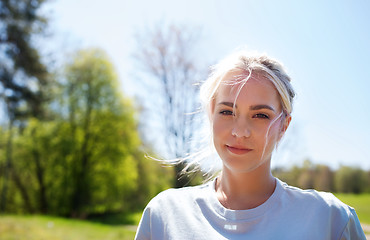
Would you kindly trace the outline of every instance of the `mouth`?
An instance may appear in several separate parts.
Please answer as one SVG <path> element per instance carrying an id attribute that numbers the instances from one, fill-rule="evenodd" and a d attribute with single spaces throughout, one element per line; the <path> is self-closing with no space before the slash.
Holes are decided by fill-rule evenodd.
<path id="1" fill-rule="evenodd" d="M 226 145 L 226 147 L 228 150 L 230 152 L 237 155 L 242 155 L 250 152 L 251 150 L 252 152 L 252 149 L 246 148 L 241 147 L 233 146 Z"/>

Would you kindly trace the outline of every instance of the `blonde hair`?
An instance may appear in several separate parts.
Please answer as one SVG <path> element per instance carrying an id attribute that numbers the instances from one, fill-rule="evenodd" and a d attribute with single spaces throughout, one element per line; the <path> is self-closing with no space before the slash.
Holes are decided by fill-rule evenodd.
<path id="1" fill-rule="evenodd" d="M 212 67 L 212 72 L 208 78 L 200 88 L 200 98 L 204 107 L 210 115 L 211 108 L 211 104 L 214 99 L 220 85 L 226 74 L 234 70 L 240 70 L 249 72 L 249 77 L 253 71 L 262 73 L 273 83 L 279 94 L 284 112 L 287 114 L 291 114 L 293 106 L 293 100 L 295 93 L 290 82 L 291 80 L 284 68 L 282 64 L 264 54 L 252 53 L 245 51 L 239 51 L 232 54 Z"/>

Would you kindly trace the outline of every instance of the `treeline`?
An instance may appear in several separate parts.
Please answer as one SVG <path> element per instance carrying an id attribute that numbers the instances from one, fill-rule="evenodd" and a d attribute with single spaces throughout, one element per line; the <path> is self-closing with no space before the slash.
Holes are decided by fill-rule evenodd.
<path id="1" fill-rule="evenodd" d="M 171 169 L 162 167 L 157 163 L 145 158 L 145 149 L 139 135 L 136 110 L 131 100 L 123 96 L 119 89 L 117 76 L 110 61 L 103 51 L 96 49 L 86 49 L 78 52 L 69 60 L 61 74 L 56 78 L 51 99 L 43 107 L 48 117 L 44 119 L 32 117 L 15 120 L 11 128 L 4 124 L 0 129 L 0 203 L 2 212 L 17 213 L 42 213 L 83 218 L 93 214 L 134 211 L 143 208 L 153 195 L 170 186 L 173 174 Z"/>
<path id="2" fill-rule="evenodd" d="M 290 168 L 276 168 L 272 171 L 275 176 L 289 184 L 289 185 L 296 186 L 303 189 L 315 189 L 320 191 L 361 194 L 362 193 L 370 193 L 370 171 L 366 171 L 358 167 L 342 166 L 335 170 L 333 170 L 328 166 L 320 164 L 314 164 L 307 159 L 302 166 L 293 166 Z"/>

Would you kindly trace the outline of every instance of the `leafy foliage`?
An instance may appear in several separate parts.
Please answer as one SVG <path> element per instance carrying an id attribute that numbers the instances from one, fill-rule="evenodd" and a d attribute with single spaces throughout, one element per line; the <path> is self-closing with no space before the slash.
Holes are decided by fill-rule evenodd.
<path id="1" fill-rule="evenodd" d="M 28 198 L 25 187 L 20 178 L 19 173 L 15 172 L 13 168 L 14 162 L 12 157 L 13 145 L 13 137 L 14 127 L 22 128 L 29 117 L 35 117 L 40 119 L 48 117 L 44 107 L 49 99 L 48 93 L 52 82 L 46 66 L 42 63 L 40 55 L 38 50 L 35 46 L 34 37 L 42 33 L 46 26 L 47 20 L 39 15 L 38 11 L 44 2 L 44 0 L 22 0 L 18 1 L 6 0 L 0 1 L 0 96 L 5 108 L 6 116 L 8 120 L 8 128 L 6 144 L 6 159 L 2 166 L 4 169 L 4 176 L 2 180 L 2 186 L 0 198 L 0 211 L 4 210 L 6 206 L 6 200 L 11 191 L 10 186 L 10 177 L 12 177 L 17 186 L 22 189 L 21 193 L 26 200 L 30 212 L 31 211 Z"/>
<path id="2" fill-rule="evenodd" d="M 133 206 L 141 209 L 148 201 L 150 197 L 169 186 L 171 179 L 165 178 L 159 179 L 155 176 L 162 170 L 159 165 L 146 159 L 141 149 L 142 145 L 138 132 L 136 111 L 130 99 L 123 97 L 119 91 L 118 80 L 112 65 L 104 52 L 98 49 L 88 49 L 77 52 L 66 66 L 64 76 L 60 81 L 60 87 L 59 94 L 50 105 L 50 111 L 54 111 L 52 121 L 47 121 L 34 118 L 30 119 L 24 129 L 14 133 L 14 146 L 13 159 L 17 159 L 13 166 L 14 172 L 10 187 L 11 191 L 7 200 L 7 212 L 38 212 L 83 218 L 93 214 L 103 214 L 111 212 L 123 212 L 132 211 Z M 0 163 L 5 160 L 0 155 Z M 3 136 L 9 134 L 5 131 Z"/>
<path id="3" fill-rule="evenodd" d="M 289 169 L 277 168 L 273 170 L 274 177 L 275 176 L 291 185 L 299 187 L 303 189 L 315 189 L 321 191 L 333 192 L 348 193 L 370 193 L 370 171 L 366 171 L 359 168 L 347 166 L 342 166 L 336 170 L 331 170 L 328 166 L 319 164 L 317 166 L 306 159 L 302 167 L 294 166 Z"/>
<path id="4" fill-rule="evenodd" d="M 19 1 L 3 0 L 0 3 L 0 76 L 2 96 L 7 105 L 8 114 L 10 119 L 22 118 L 28 115 L 37 117 L 41 117 L 45 114 L 42 108 L 44 102 L 47 98 L 45 91 L 48 85 L 49 81 L 47 68 L 42 62 L 38 51 L 34 45 L 32 39 L 33 35 L 41 33 L 45 27 L 47 22 L 45 18 L 39 16 L 38 10 L 44 2 L 44 0 L 23 0 Z"/>

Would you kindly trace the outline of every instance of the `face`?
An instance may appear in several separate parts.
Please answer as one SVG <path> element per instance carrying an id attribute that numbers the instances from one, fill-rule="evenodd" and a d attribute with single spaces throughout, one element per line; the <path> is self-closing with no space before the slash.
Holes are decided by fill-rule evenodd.
<path id="1" fill-rule="evenodd" d="M 240 83 L 240 81 L 235 81 L 236 75 L 240 80 L 240 76 L 248 76 L 241 71 L 234 71 L 227 74 L 220 85 L 212 104 L 211 119 L 213 130 L 213 138 L 215 147 L 223 162 L 224 167 L 236 172 L 250 172 L 262 166 L 269 168 L 271 156 L 273 149 L 282 136 L 290 122 L 290 116 L 287 117 L 282 114 L 282 108 L 279 95 L 272 82 L 261 74 L 253 73 L 246 83 Z"/>

